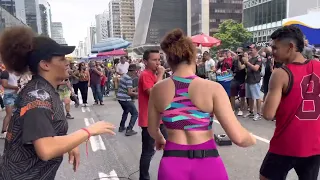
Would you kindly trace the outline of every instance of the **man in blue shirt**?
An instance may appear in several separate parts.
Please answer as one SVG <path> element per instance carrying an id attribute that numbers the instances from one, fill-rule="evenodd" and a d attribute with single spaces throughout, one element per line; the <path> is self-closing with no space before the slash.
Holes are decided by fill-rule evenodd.
<path id="1" fill-rule="evenodd" d="M 122 131 L 126 130 L 125 136 L 131 136 L 137 134 L 137 132 L 133 130 L 133 127 L 138 117 L 138 112 L 136 108 L 133 100 L 138 94 L 136 88 L 137 87 L 133 87 L 133 80 L 137 75 L 136 70 L 137 72 L 137 68 L 136 64 L 130 64 L 128 69 L 128 73 L 125 74 L 121 77 L 120 82 L 118 88 L 117 97 L 118 101 L 121 106 L 123 110 L 122 118 L 120 123 L 119 132 L 124 132 Z M 125 128 L 125 123 L 127 119 L 129 113 L 131 114 L 131 118 L 129 124 L 127 128 Z"/>

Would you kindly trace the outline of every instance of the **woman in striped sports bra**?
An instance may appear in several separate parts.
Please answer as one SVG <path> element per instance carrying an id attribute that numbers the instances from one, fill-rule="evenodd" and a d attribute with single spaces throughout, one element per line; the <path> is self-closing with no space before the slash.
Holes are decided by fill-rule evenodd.
<path id="1" fill-rule="evenodd" d="M 255 138 L 246 130 L 241 125 L 236 118 L 232 110 L 227 94 L 220 84 L 200 78 L 195 75 L 196 61 L 196 49 L 190 38 L 184 36 L 182 30 L 176 29 L 167 34 L 161 45 L 161 49 L 165 52 L 169 65 L 174 71 L 173 76 L 158 83 L 153 87 L 150 96 L 148 112 L 149 124 L 148 128 L 150 135 L 156 140 L 156 148 L 159 150 L 163 149 L 164 151 L 160 164 L 158 175 L 158 180 L 228 180 L 228 176 L 226 170 L 217 150 L 213 137 L 212 126 L 214 114 L 232 141 L 239 146 L 243 147 L 247 147 L 256 143 Z M 160 132 L 159 127 L 161 118 L 168 131 L 168 139 L 166 141 Z"/>

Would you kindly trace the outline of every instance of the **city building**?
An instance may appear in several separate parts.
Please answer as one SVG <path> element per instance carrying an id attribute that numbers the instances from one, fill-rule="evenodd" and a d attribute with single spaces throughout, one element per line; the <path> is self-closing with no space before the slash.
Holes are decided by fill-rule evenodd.
<path id="1" fill-rule="evenodd" d="M 49 36 L 47 37 L 51 37 L 51 7 L 47 0 L 40 0 L 39 5 L 41 21 L 41 25 L 42 35 Z"/>
<path id="2" fill-rule="evenodd" d="M 86 44 L 82 41 L 79 41 L 78 48 L 77 46 L 78 51 L 76 52 L 78 52 L 77 57 L 85 57 L 86 55 L 85 45 L 83 44 Z"/>
<path id="3" fill-rule="evenodd" d="M 244 0 L 243 5 L 243 23 L 246 28 L 253 33 L 253 37 L 252 42 L 262 42 L 269 41 L 271 35 L 278 27 L 282 26 L 284 19 L 296 16 L 307 14 L 310 9 L 317 7 L 319 7 L 319 0 L 307 0 L 302 2 L 301 0 L 258 0 L 260 1 L 254 0 Z"/>
<path id="4" fill-rule="evenodd" d="M 100 42 L 104 40 L 109 37 L 110 37 L 110 33 L 109 35 L 110 29 L 109 13 L 110 12 L 106 11 L 104 13 L 97 15 L 96 16 L 96 30 L 97 42 Z"/>
<path id="5" fill-rule="evenodd" d="M 120 1 L 118 0 L 111 0 L 109 3 L 109 10 L 110 28 L 110 37 L 119 37 L 120 39 L 121 35 L 120 18 Z"/>
<path id="6" fill-rule="evenodd" d="M 133 40 L 135 29 L 135 19 L 134 4 L 134 0 L 124 0 L 120 1 L 120 25 L 121 37 L 126 40 L 130 42 L 134 41 Z"/>
<path id="7" fill-rule="evenodd" d="M 204 33 L 209 35 L 213 35 L 214 33 L 218 32 L 219 24 L 229 19 L 235 20 L 235 21 L 240 23 L 242 20 L 242 6 L 243 0 L 188 0 L 188 17 L 192 17 L 188 19 L 189 23 L 189 28 L 188 34 L 194 35 Z"/>
<path id="8" fill-rule="evenodd" d="M 135 25 L 136 27 L 137 23 L 140 12 L 143 0 L 134 0 L 134 5 L 135 19 Z"/>
<path id="9" fill-rule="evenodd" d="M 85 43 L 86 45 L 86 55 L 87 55 L 91 54 L 91 50 L 94 44 L 95 45 L 97 43 L 96 28 L 97 27 L 92 26 L 90 27 L 88 27 L 87 31 L 87 35 Z"/>
<path id="10" fill-rule="evenodd" d="M 187 4 L 188 4 L 186 0 L 146 0 L 141 2 L 142 4 L 137 24 L 133 42 L 132 46 L 134 51 L 137 55 L 141 55 L 147 49 L 152 48 L 156 48 L 160 49 L 160 43 L 164 35 L 175 28 L 181 28 L 186 34 L 188 30 L 187 17 L 188 12 Z"/>
<path id="11" fill-rule="evenodd" d="M 4 30 L 4 28 L 9 27 L 25 25 L 27 24 L 23 23 L 20 19 L 18 19 L 10 13 L 7 10 L 0 6 L 0 32 Z"/>
<path id="12" fill-rule="evenodd" d="M 39 0 L 25 0 L 26 19 L 26 21 L 27 25 L 31 27 L 36 33 L 41 34 L 42 34 L 41 21 L 40 9 L 39 4 Z"/>
<path id="13" fill-rule="evenodd" d="M 24 23 L 26 23 L 26 17 L 25 4 L 25 0 L 0 0 L 0 6 L 2 7 L 8 12 Z"/>
<path id="14" fill-rule="evenodd" d="M 51 33 L 51 38 L 57 42 L 57 43 L 62 44 L 67 44 L 63 34 L 63 26 L 61 22 L 52 22 Z"/>

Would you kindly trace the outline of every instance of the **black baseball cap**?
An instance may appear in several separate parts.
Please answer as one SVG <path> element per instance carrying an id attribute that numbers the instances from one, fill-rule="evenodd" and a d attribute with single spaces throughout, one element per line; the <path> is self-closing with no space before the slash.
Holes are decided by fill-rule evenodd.
<path id="1" fill-rule="evenodd" d="M 136 71 L 137 69 L 137 65 L 135 64 L 130 64 L 128 70 L 129 71 Z"/>
<path id="2" fill-rule="evenodd" d="M 33 46 L 32 50 L 29 55 L 28 59 L 28 63 L 31 64 L 38 63 L 42 60 L 46 60 L 50 59 L 55 56 L 64 56 L 70 54 L 75 50 L 75 46 L 71 46 L 63 45 L 58 44 L 57 42 L 52 39 L 48 37 L 42 36 L 38 36 L 33 38 Z"/>

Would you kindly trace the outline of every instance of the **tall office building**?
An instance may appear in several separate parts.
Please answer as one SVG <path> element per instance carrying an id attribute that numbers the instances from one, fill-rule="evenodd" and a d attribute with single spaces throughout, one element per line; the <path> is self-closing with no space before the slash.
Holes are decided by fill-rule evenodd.
<path id="1" fill-rule="evenodd" d="M 110 37 L 119 37 L 120 39 L 121 35 L 120 18 L 120 0 L 111 0 L 109 3 L 109 10 L 110 28 Z"/>
<path id="2" fill-rule="evenodd" d="M 4 30 L 4 28 L 9 27 L 25 25 L 22 21 L 18 19 L 10 13 L 7 10 L 0 6 L 0 32 Z"/>
<path id="3" fill-rule="evenodd" d="M 29 25 L 36 33 L 41 34 L 42 34 L 41 21 L 40 9 L 39 4 L 39 0 L 25 0 L 26 17 L 26 21 L 27 25 Z"/>
<path id="4" fill-rule="evenodd" d="M 130 42 L 134 41 L 133 40 L 135 29 L 135 19 L 134 4 L 134 0 L 124 0 L 120 1 L 120 25 L 121 37 L 126 40 Z"/>
<path id="5" fill-rule="evenodd" d="M 138 17 L 139 17 L 142 4 L 143 0 L 134 0 L 134 5 L 135 19 L 135 27 L 137 25 Z"/>
<path id="6" fill-rule="evenodd" d="M 317 0 L 307 0 L 302 2 L 301 0 L 259 0 L 261 1 L 253 0 L 244 0 L 243 5 L 243 23 L 246 28 L 253 33 L 253 37 L 252 42 L 262 42 L 269 41 L 270 37 L 274 30 L 281 26 L 284 19 L 296 16 L 307 14 L 309 10 L 318 6 L 320 2 Z"/>
<path id="7" fill-rule="evenodd" d="M 240 23 L 242 20 L 242 4 L 243 0 L 223 0 L 225 1 L 219 0 L 188 0 L 189 17 L 192 16 L 188 20 L 191 27 L 189 30 L 190 34 L 193 35 L 204 33 L 210 35 L 212 35 L 218 31 L 219 24 L 226 20 L 231 19 L 236 21 Z"/>
<path id="8" fill-rule="evenodd" d="M 51 33 L 51 38 L 57 42 L 57 43 L 62 44 L 67 44 L 64 37 L 63 32 L 63 27 L 61 22 L 52 22 Z"/>
<path id="9" fill-rule="evenodd" d="M 95 45 L 97 43 L 96 28 L 97 27 L 92 26 L 90 27 L 88 27 L 87 32 L 86 43 L 85 41 L 86 45 L 87 55 L 91 54 L 91 50 L 94 44 Z"/>
<path id="10" fill-rule="evenodd" d="M 137 24 L 133 42 L 133 50 L 136 54 L 141 55 L 147 49 L 152 48 L 156 48 L 160 49 L 159 45 L 161 41 L 165 34 L 175 28 L 180 28 L 187 34 L 187 4 L 188 4 L 186 0 L 144 0 L 142 4 Z"/>
<path id="11" fill-rule="evenodd" d="M 25 0 L 0 0 L 0 6 L 2 7 L 8 12 L 24 23 L 26 23 L 26 17 L 25 4 Z"/>
<path id="12" fill-rule="evenodd" d="M 39 5 L 40 10 L 41 24 L 42 35 L 44 35 L 50 37 L 51 37 L 51 7 L 47 0 L 40 0 Z"/>
<path id="13" fill-rule="evenodd" d="M 98 15 L 97 14 L 95 18 L 96 20 L 96 30 L 97 42 L 100 42 L 104 40 L 109 37 L 110 37 L 110 33 L 109 35 L 110 29 L 109 13 L 110 12 L 106 11 L 103 13 Z"/>

